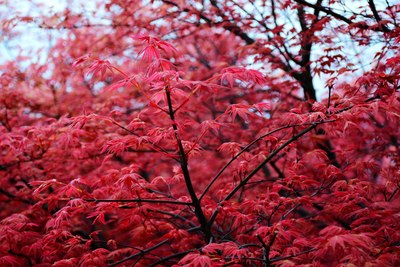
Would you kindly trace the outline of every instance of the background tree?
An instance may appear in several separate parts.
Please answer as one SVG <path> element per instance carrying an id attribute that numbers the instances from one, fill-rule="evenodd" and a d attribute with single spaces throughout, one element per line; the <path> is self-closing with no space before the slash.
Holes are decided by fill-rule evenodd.
<path id="1" fill-rule="evenodd" d="M 166 1 L 98 1 L 94 7 L 71 1 L 65 9 L 51 10 L 43 4 L 31 9 L 31 13 L 15 13 L 11 2 L 3 1 L 1 18 L 3 50 L 12 59 L 1 63 L 0 125 L 0 266 L 298 266 L 302 264 L 321 266 L 399 266 L 400 153 L 399 148 L 400 125 L 399 5 L 388 1 L 353 1 L 350 6 L 342 1 L 271 0 L 267 1 Z M 23 34 L 27 27 L 49 37 L 46 51 L 34 53 L 23 50 Z"/>

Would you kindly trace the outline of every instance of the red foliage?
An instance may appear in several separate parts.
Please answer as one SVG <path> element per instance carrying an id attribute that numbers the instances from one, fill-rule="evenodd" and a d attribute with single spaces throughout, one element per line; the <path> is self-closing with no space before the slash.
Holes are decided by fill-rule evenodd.
<path id="1" fill-rule="evenodd" d="M 365 1 L 349 16 L 342 1 L 275 0 L 271 1 L 112 1 L 97 2 L 98 14 L 105 17 L 97 23 L 83 11 L 74 8 L 34 17 L 24 16 L 2 17 L 2 38 L 19 40 L 15 25 L 25 25 L 63 33 L 49 50 L 43 63 L 21 57 L 0 64 L 0 266 L 340 266 L 400 266 L 400 56 L 399 5 Z M 368 66 L 362 66 L 362 57 L 355 61 L 347 47 L 370 48 L 373 44 L 381 47 Z M 325 83 L 325 97 L 317 98 L 315 89 Z"/>

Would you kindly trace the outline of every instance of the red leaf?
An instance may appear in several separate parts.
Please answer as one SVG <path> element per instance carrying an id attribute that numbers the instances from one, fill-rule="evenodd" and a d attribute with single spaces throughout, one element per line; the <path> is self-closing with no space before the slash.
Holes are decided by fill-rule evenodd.
<path id="1" fill-rule="evenodd" d="M 213 266 L 212 263 L 211 258 L 205 255 L 201 255 L 197 253 L 190 253 L 180 260 L 179 263 L 183 264 L 185 264 L 181 266 L 194 267 L 209 267 Z"/>

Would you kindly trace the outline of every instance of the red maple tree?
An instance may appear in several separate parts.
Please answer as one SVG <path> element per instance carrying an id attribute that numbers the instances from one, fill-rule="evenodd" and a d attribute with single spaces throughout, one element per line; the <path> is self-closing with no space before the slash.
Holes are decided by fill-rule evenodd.
<path id="1" fill-rule="evenodd" d="M 56 36 L 43 62 L 23 54 L 0 64 L 0 266 L 366 266 L 400 266 L 400 26 L 400 5 L 387 1 L 352 1 L 351 6 L 339 0 L 277 0 L 243 1 L 192 0 L 126 1 L 97 1 L 96 9 L 90 13 L 76 6 L 61 11 L 37 10 L 37 15 L 2 15 L 2 40 L 18 40 L 20 26 L 35 28 Z M 4 6 L 12 10 L 12 1 L 3 1 Z M 317 98 L 317 88 L 325 93 Z"/>

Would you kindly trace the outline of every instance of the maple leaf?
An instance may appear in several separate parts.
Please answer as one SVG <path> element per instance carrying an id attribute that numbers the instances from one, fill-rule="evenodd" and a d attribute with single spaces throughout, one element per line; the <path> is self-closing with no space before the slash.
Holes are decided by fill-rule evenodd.
<path id="1" fill-rule="evenodd" d="M 211 258 L 205 255 L 201 255 L 197 253 L 190 253 L 181 259 L 179 263 L 184 265 L 180 265 L 182 266 L 185 266 L 190 267 L 188 266 L 198 267 L 202 267 L 213 266 L 212 263 Z"/>
<path id="2" fill-rule="evenodd" d="M 153 61 L 148 67 L 146 72 L 146 76 L 149 77 L 151 77 L 156 73 L 160 71 L 164 72 L 165 71 L 169 71 L 173 69 L 174 68 L 174 64 L 171 62 L 167 60 L 162 58 L 157 58 L 159 59 L 153 60 Z"/>
<path id="3" fill-rule="evenodd" d="M 233 120 L 238 116 L 243 119 L 246 120 L 247 120 L 249 114 L 253 114 L 252 113 L 250 109 L 251 107 L 250 105 L 242 104 L 233 104 L 235 105 L 231 105 L 227 110 L 226 113 L 230 115 L 230 116 Z"/>
<path id="4" fill-rule="evenodd" d="M 131 189 L 133 185 L 137 184 L 138 180 L 142 179 L 142 178 L 139 174 L 131 173 L 130 174 L 126 174 L 121 176 L 116 182 L 122 188 L 127 189 Z"/>
<path id="5" fill-rule="evenodd" d="M 232 67 L 222 69 L 221 80 L 226 82 L 231 86 L 229 87 L 233 87 L 235 80 L 238 80 L 252 82 L 260 85 L 265 83 L 265 79 L 262 74 L 258 71 L 254 70 L 249 70 L 244 68 Z"/>
<path id="6" fill-rule="evenodd" d="M 229 143 L 224 143 L 219 146 L 218 151 L 226 153 L 227 152 L 233 157 L 235 155 L 241 150 L 241 148 L 240 144 L 233 142 L 227 142 Z"/>
<path id="7" fill-rule="evenodd" d="M 140 88 L 140 86 L 138 82 L 137 81 L 139 77 L 137 76 L 139 75 L 134 75 L 129 77 L 128 77 L 118 81 L 114 83 L 108 87 L 103 90 L 108 91 L 110 91 L 111 92 L 123 87 L 127 87 L 132 85 L 136 87 L 136 88 Z"/>
<path id="8" fill-rule="evenodd" d="M 145 44 L 145 45 L 144 49 L 139 52 L 139 55 L 142 55 L 143 60 L 148 62 L 152 62 L 154 58 L 154 60 L 160 60 L 161 55 L 159 51 L 162 51 L 169 55 L 177 54 L 177 50 L 170 44 L 156 37 L 147 35 L 135 35 L 131 37 L 136 40 L 140 41 Z"/>
<path id="9" fill-rule="evenodd" d="M 46 229 L 52 229 L 52 228 L 56 229 L 60 228 L 61 225 L 66 222 L 68 223 L 70 219 L 70 207 L 66 206 L 56 213 L 54 218 L 53 219 L 48 221 L 46 225 Z"/>
<path id="10" fill-rule="evenodd" d="M 42 181 L 33 181 L 30 183 L 32 186 L 36 186 L 39 185 L 39 187 L 35 189 L 33 193 L 34 195 L 39 194 L 47 190 L 52 186 L 59 186 L 64 185 L 64 184 L 60 182 L 55 179 L 50 179 L 52 180 Z"/>
<path id="11" fill-rule="evenodd" d="M 202 248 L 202 252 L 206 253 L 211 254 L 222 252 L 222 249 L 223 251 L 225 245 L 222 243 L 210 243 Z"/>
<path id="12" fill-rule="evenodd" d="M 221 124 L 215 121 L 210 120 L 206 120 L 202 122 L 200 127 L 201 127 L 202 132 L 204 132 L 208 130 L 210 130 L 216 135 L 217 135 L 221 126 Z"/>

